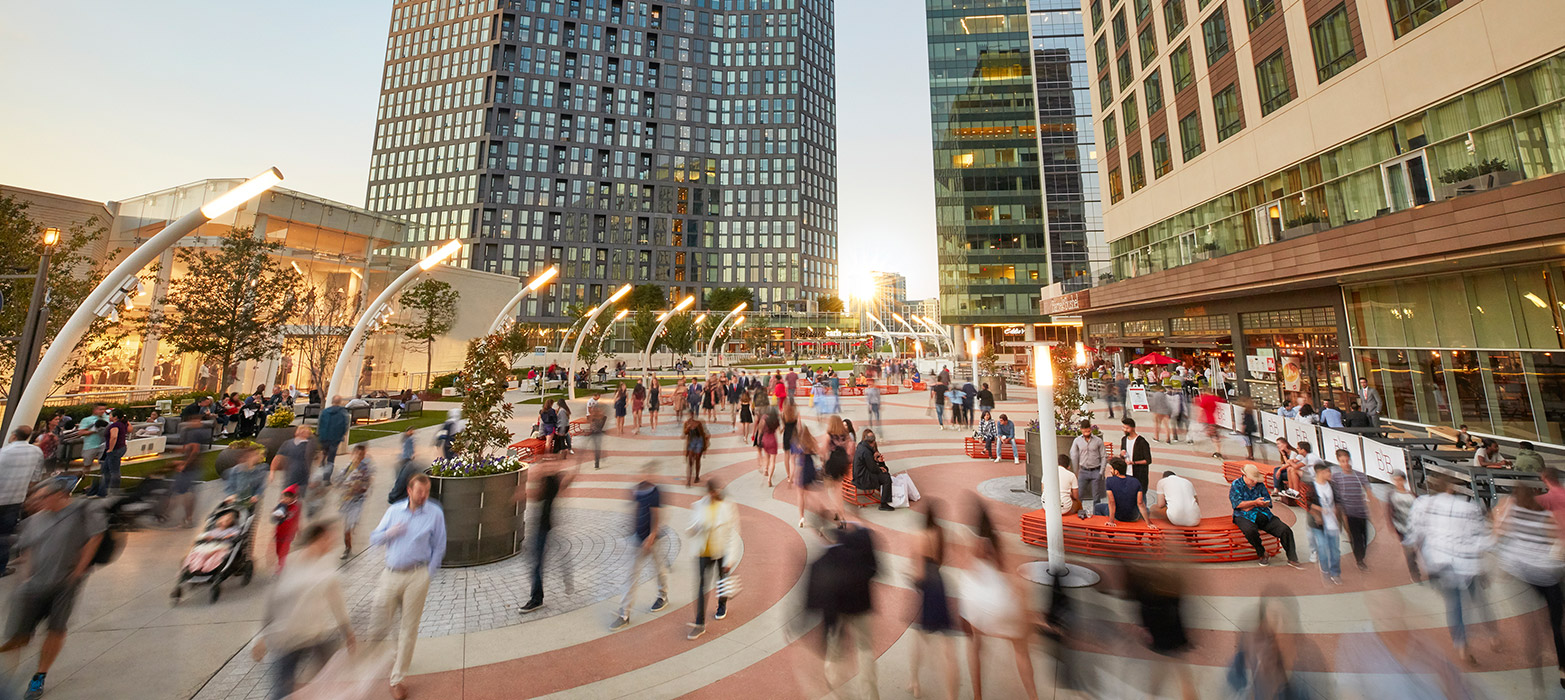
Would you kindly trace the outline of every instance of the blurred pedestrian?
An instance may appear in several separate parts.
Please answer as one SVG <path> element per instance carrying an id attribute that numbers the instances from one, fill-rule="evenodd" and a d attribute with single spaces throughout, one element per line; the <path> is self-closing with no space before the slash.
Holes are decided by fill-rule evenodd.
<path id="1" fill-rule="evenodd" d="M 299 487 L 295 485 L 285 486 L 280 495 L 278 504 L 270 515 L 274 526 L 274 550 L 277 561 L 277 570 L 279 574 L 283 569 L 300 525 L 301 504 L 298 495 Z"/>
<path id="2" fill-rule="evenodd" d="M 1532 486 L 1521 485 L 1514 487 L 1511 497 L 1502 502 L 1495 514 L 1497 541 L 1496 552 L 1501 569 L 1532 588 L 1543 601 L 1547 609 L 1547 627 L 1552 638 L 1561 687 L 1565 689 L 1565 638 L 1562 634 L 1562 618 L 1565 614 L 1565 593 L 1562 589 L 1562 578 L 1565 574 L 1565 564 L 1554 554 L 1560 545 L 1560 524 L 1549 510 L 1537 501 L 1538 490 Z M 1525 645 L 1534 655 L 1542 645 L 1529 643 Z"/>
<path id="3" fill-rule="evenodd" d="M 361 517 L 364 503 L 373 478 L 374 469 L 367 455 L 367 448 L 362 442 L 353 446 L 350 461 L 341 480 L 342 493 L 339 508 L 340 513 L 344 548 L 341 559 L 345 560 L 351 557 L 353 546 L 353 531 Z"/>
<path id="4" fill-rule="evenodd" d="M 338 573 L 339 565 L 327 556 L 333 544 L 330 523 L 313 523 L 299 535 L 300 549 L 292 566 L 277 580 L 267 598 L 260 637 L 250 653 L 257 663 L 269 654 L 272 658 L 270 667 L 272 684 L 269 699 L 280 700 L 292 694 L 300 683 L 300 671 L 313 664 L 324 664 L 340 646 L 346 645 L 350 651 L 356 649 L 356 640 L 350 622 Z"/>
<path id="5" fill-rule="evenodd" d="M 1351 454 L 1345 449 L 1336 449 L 1337 469 L 1330 474 L 1332 488 L 1343 515 L 1354 558 L 1360 571 L 1368 571 L 1365 559 L 1368 540 L 1368 522 L 1370 509 L 1377 500 L 1370 488 L 1367 476 L 1354 470 L 1351 463 Z"/>
<path id="6" fill-rule="evenodd" d="M 313 460 L 317 455 L 311 444 L 311 432 L 309 427 L 302 425 L 295 427 L 294 437 L 278 447 L 272 462 L 272 472 L 282 472 L 283 488 L 294 487 L 297 499 L 302 502 L 306 497 Z"/>
<path id="7" fill-rule="evenodd" d="M 1149 697 L 1158 697 L 1168 674 L 1173 671 L 1180 689 L 1180 696 L 1185 700 L 1194 700 L 1197 696 L 1191 671 L 1181 658 L 1190 647 L 1182 612 L 1185 582 L 1181 574 L 1171 567 L 1154 564 L 1127 561 L 1125 569 L 1126 596 L 1136 604 L 1148 649 L 1159 656 L 1152 668 Z"/>
<path id="8" fill-rule="evenodd" d="M 1292 670 L 1296 657 L 1294 650 L 1295 640 L 1302 635 L 1290 633 L 1290 615 L 1284 608 L 1286 596 L 1279 591 L 1270 591 L 1260 598 L 1260 606 L 1254 628 L 1241 635 L 1235 656 L 1229 667 L 1227 679 L 1230 689 L 1236 696 L 1258 700 L 1306 700 L 1310 695 L 1303 684 L 1292 679 Z"/>
<path id="9" fill-rule="evenodd" d="M 1307 503 L 1309 528 L 1317 558 L 1323 576 L 1329 584 L 1341 585 L 1341 563 L 1340 542 L 1342 509 L 1330 478 L 1330 469 L 1328 465 L 1321 463 L 1314 465 L 1314 488 L 1310 490 Z"/>
<path id="10" fill-rule="evenodd" d="M 391 640 L 396 650 L 389 678 L 393 700 L 402 700 L 408 696 L 403 682 L 417 639 L 420 620 L 431 578 L 438 572 L 446 549 L 445 519 L 440 506 L 429 500 L 430 478 L 422 473 L 415 473 L 408 479 L 406 500 L 390 505 L 370 539 L 372 545 L 386 545 L 386 567 L 380 576 L 376 596 L 374 633 L 371 638 Z M 389 631 L 392 619 L 400 610 L 401 618 L 397 631 L 391 637 Z"/>
<path id="11" fill-rule="evenodd" d="M 698 570 L 695 606 L 695 620 L 687 636 L 687 640 L 695 640 L 704 634 L 705 622 L 707 574 L 709 570 L 713 571 L 718 595 L 714 619 L 721 620 L 727 616 L 728 597 L 725 590 L 724 580 L 731 575 L 733 567 L 737 565 L 742 549 L 738 508 L 724 498 L 721 484 L 715 479 L 709 479 L 706 485 L 708 494 L 692 505 L 690 521 L 686 529 L 696 545 Z"/>
<path id="12" fill-rule="evenodd" d="M 868 427 L 876 430 L 883 431 L 883 426 L 881 418 L 882 398 L 879 386 L 873 383 L 865 388 L 865 396 L 868 414 Z"/>
<path id="13" fill-rule="evenodd" d="M 926 506 L 924 525 L 916 540 L 917 559 L 912 583 L 919 594 L 919 605 L 915 624 L 919 633 L 912 648 L 911 679 L 909 690 L 915 698 L 921 696 L 920 674 L 924 652 L 932 646 L 940 664 L 940 684 L 949 700 L 957 698 L 960 678 L 954 636 L 957 632 L 944 579 L 941 572 L 945 557 L 945 531 L 939 523 L 940 506 L 932 500 Z"/>
<path id="14" fill-rule="evenodd" d="M 816 502 L 819 495 L 818 482 L 820 475 L 816 465 L 816 456 L 819 450 L 819 445 L 807 427 L 801 424 L 796 431 L 792 455 L 796 465 L 793 484 L 797 490 L 799 522 L 799 528 L 805 527 L 806 510 L 816 511 L 823 510 Z"/>
<path id="15" fill-rule="evenodd" d="M 1387 499 L 1389 519 L 1399 540 L 1400 546 L 1403 551 L 1409 572 L 1414 582 L 1422 582 L 1423 578 L 1420 572 L 1417 557 L 1417 550 L 1409 540 L 1411 521 L 1411 513 L 1415 498 L 1408 487 L 1406 471 L 1399 469 L 1392 472 L 1391 479 L 1392 489 Z"/>
<path id="16" fill-rule="evenodd" d="M 771 477 L 774 471 L 778 452 L 778 440 L 777 429 L 780 424 L 780 420 L 775 412 L 769 410 L 762 413 L 761 417 L 757 424 L 756 431 L 753 441 L 757 451 L 758 469 L 766 478 L 768 490 L 772 485 Z"/>
<path id="17" fill-rule="evenodd" d="M 335 461 L 339 448 L 347 437 L 351 420 L 348 410 L 344 407 L 345 401 L 342 396 L 332 396 L 331 405 L 322 410 L 317 419 L 317 436 L 322 446 L 324 469 L 321 481 L 326 484 L 330 484 L 333 476 Z"/>
<path id="18" fill-rule="evenodd" d="M 44 480 L 31 489 L 24 509 L 30 514 L 23 523 L 15 548 L 28 554 L 23 580 L 13 592 L 0 654 L 7 654 L 5 666 L 14 671 L 19 662 L 16 652 L 29 644 L 38 625 L 47 619 L 48 631 L 41 648 L 37 668 L 28 685 L 26 699 L 35 700 L 42 696 L 47 674 L 63 647 L 74 602 L 89 571 L 97 556 L 107 528 L 107 519 L 98 502 L 72 499 L 70 492 L 74 479 L 55 478 Z"/>
<path id="19" fill-rule="evenodd" d="M 1452 483 L 1443 475 L 1431 474 L 1427 476 L 1430 493 L 1415 500 L 1411 518 L 1412 540 L 1419 549 L 1425 572 L 1441 591 L 1446 601 L 1448 626 L 1458 657 L 1469 663 L 1477 663 L 1469 651 L 1464 605 L 1471 601 L 1475 612 L 1482 608 L 1480 579 L 1482 558 L 1490 535 L 1488 522 L 1477 503 L 1452 493 Z M 1492 623 L 1487 627 L 1491 635 L 1496 633 Z"/>
<path id="20" fill-rule="evenodd" d="M 1406 626 L 1407 610 L 1398 587 L 1371 590 L 1365 607 L 1373 612 L 1374 634 L 1344 634 L 1338 644 L 1335 662 L 1331 666 L 1337 696 L 1352 698 L 1410 700 L 1430 698 L 1466 699 L 1475 697 L 1467 689 L 1459 671 L 1446 654 L 1421 630 Z"/>
<path id="21" fill-rule="evenodd" d="M 1006 573 L 1001 543 L 985 508 L 975 501 L 978 513 L 976 550 L 971 569 L 959 589 L 961 596 L 960 610 L 970 636 L 968 655 L 975 700 L 982 699 L 982 642 L 986 637 L 1008 641 L 1012 646 L 1018 671 L 1027 697 L 1036 700 L 1038 696 L 1029 647 L 1027 618 L 1028 612 L 1023 605 L 1023 597 L 1016 580 Z"/>
<path id="22" fill-rule="evenodd" d="M 548 540 L 554 525 L 554 515 L 555 503 L 560 493 L 574 480 L 574 471 L 561 458 L 539 460 L 533 468 L 540 472 L 535 485 L 532 489 L 535 502 L 533 508 L 538 513 L 533 529 L 533 533 L 531 590 L 529 600 L 519 609 L 522 614 L 534 612 L 542 607 L 544 602 L 543 573 Z M 528 486 L 524 481 L 515 495 L 517 500 L 526 499 Z"/>
<path id="23" fill-rule="evenodd" d="M 826 548 L 809 569 L 806 593 L 806 608 L 821 612 L 824 638 L 825 675 L 829 688 L 843 687 L 847 681 L 844 665 L 849 655 L 849 644 L 855 650 L 857 675 L 864 690 L 854 696 L 878 700 L 878 683 L 871 625 L 873 612 L 872 583 L 878 569 L 873 533 L 856 523 L 848 523 L 838 533 L 836 542 Z"/>
<path id="24" fill-rule="evenodd" d="M 629 398 L 623 382 L 619 382 L 614 397 L 613 404 L 616 421 L 616 429 L 618 434 L 623 434 L 625 419 L 628 408 L 628 404 Z"/>
<path id="25" fill-rule="evenodd" d="M 685 421 L 682 432 L 684 442 L 686 462 L 686 478 L 685 483 L 687 487 L 700 482 L 701 459 L 709 447 L 710 437 L 703 422 L 694 416 Z"/>
<path id="26" fill-rule="evenodd" d="M 661 538 L 660 489 L 652 482 L 644 478 L 635 488 L 632 493 L 633 510 L 631 542 L 636 549 L 625 590 L 615 622 L 610 627 L 612 632 L 629 626 L 629 614 L 633 603 L 635 590 L 643 566 L 648 560 L 652 563 L 657 584 L 657 595 L 649 612 L 658 612 L 666 608 L 668 599 L 668 567 L 657 547 Z M 642 471 L 650 472 L 653 464 L 649 463 Z"/>
<path id="27" fill-rule="evenodd" d="M 15 570 L 9 566 L 11 541 L 21 519 L 23 508 L 29 489 L 42 478 L 43 451 L 29 442 L 31 427 L 23 425 L 14 429 L 10 440 L 0 451 L 0 576 L 10 575 Z"/>
<path id="28" fill-rule="evenodd" d="M 587 438 L 593 451 L 594 469 L 601 469 L 603 435 L 606 427 L 607 417 L 597 394 L 589 400 L 587 407 Z"/>

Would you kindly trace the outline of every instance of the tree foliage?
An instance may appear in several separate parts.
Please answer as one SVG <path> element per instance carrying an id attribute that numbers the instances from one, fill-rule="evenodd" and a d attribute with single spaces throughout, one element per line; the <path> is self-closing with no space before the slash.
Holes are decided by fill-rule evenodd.
<path id="1" fill-rule="evenodd" d="M 697 315 L 687 311 L 676 314 L 668 320 L 661 343 L 677 355 L 683 356 L 691 353 L 703 338 L 703 331 L 708 328 L 706 319 L 700 322 L 696 321 Z"/>
<path id="2" fill-rule="evenodd" d="M 520 332 L 513 328 L 476 338 L 469 342 L 463 368 L 459 376 L 459 383 L 464 393 L 462 413 L 467 425 L 456 436 L 452 445 L 458 454 L 474 460 L 481 459 L 492 450 L 504 450 L 511 442 L 512 434 L 505 424 L 513 415 L 513 405 L 504 400 L 516 351 L 523 343 Z"/>
<path id="3" fill-rule="evenodd" d="M 112 262 L 89 255 L 89 248 L 108 233 L 105 224 L 94 218 L 63 232 L 49 263 L 47 303 L 50 310 L 42 335 L 45 348 L 50 344 L 66 321 L 104 277 Z M 27 213 L 28 203 L 0 195 L 0 267 L 8 274 L 36 273 L 42 251 L 42 227 L 32 220 Z M 23 332 L 34 286 L 31 279 L 0 280 L 0 294 L 5 298 L 0 313 L 0 396 L 9 391 L 17 352 L 16 338 Z M 106 350 L 119 342 L 127 334 L 124 326 L 99 317 L 89 327 L 68 365 L 55 379 L 55 389 L 78 377 L 91 361 L 101 359 Z"/>
<path id="4" fill-rule="evenodd" d="M 283 246 L 256 238 L 250 228 L 235 228 L 225 234 L 217 248 L 183 247 L 174 255 L 185 266 L 184 274 L 173 277 L 158 301 L 162 308 L 147 315 L 148 330 L 181 352 L 196 353 L 219 361 L 222 374 L 221 389 L 225 391 L 235 378 L 231 371 L 235 363 L 275 356 L 282 348 L 284 327 L 300 308 L 301 277 L 274 256 Z"/>
<path id="5" fill-rule="evenodd" d="M 624 299 L 624 303 L 633 310 L 657 310 L 666 308 L 668 304 L 666 292 L 663 288 L 652 284 L 642 284 L 634 286 Z"/>
<path id="6" fill-rule="evenodd" d="M 290 343 L 300 356 L 312 387 L 325 391 L 336 362 L 357 319 L 361 304 L 358 296 L 351 296 L 342 288 L 331 289 L 317 285 L 308 288 L 301 297 L 299 316 L 295 325 L 296 332 Z"/>
<path id="7" fill-rule="evenodd" d="M 432 372 L 432 354 L 434 341 L 450 332 L 454 324 L 460 295 L 449 283 L 433 279 L 423 279 L 403 292 L 400 298 L 400 305 L 408 320 L 392 322 L 389 326 L 402 334 L 405 343 L 412 349 L 422 349 L 426 355 L 426 389 Z"/>
<path id="8" fill-rule="evenodd" d="M 819 299 L 819 311 L 829 313 L 842 313 L 845 309 L 843 300 L 836 296 L 826 296 Z"/>
<path id="9" fill-rule="evenodd" d="M 606 340 L 613 332 L 613 324 L 609 321 L 610 317 L 601 316 L 594 323 L 594 327 L 588 331 L 589 335 L 582 340 L 577 357 L 581 365 L 589 369 L 601 359 L 614 356 L 612 352 L 605 351 L 604 344 Z"/>
<path id="10" fill-rule="evenodd" d="M 754 295 L 752 289 L 741 287 L 731 288 L 713 288 L 707 293 L 705 308 L 713 311 L 726 313 L 742 303 L 754 306 Z"/>
<path id="11" fill-rule="evenodd" d="M 630 336 L 635 348 L 639 351 L 647 347 L 658 324 L 657 312 L 646 309 L 640 309 L 632 313 L 629 328 Z"/>

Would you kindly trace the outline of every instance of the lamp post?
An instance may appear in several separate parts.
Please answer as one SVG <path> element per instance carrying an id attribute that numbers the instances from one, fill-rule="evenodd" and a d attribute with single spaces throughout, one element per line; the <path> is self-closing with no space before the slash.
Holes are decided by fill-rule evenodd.
<path id="1" fill-rule="evenodd" d="M 650 362 L 653 349 L 668 320 L 675 314 L 693 305 L 695 297 L 691 294 L 677 304 L 674 308 L 661 314 L 658 318 L 658 324 L 649 340 L 643 355 L 643 371 L 651 371 Z"/>
<path id="2" fill-rule="evenodd" d="M 937 352 L 945 352 L 944 347 L 949 346 L 954 360 L 955 351 L 955 347 L 952 340 L 943 332 L 939 329 L 935 323 L 927 318 L 915 315 L 913 318 L 918 321 L 930 330 L 936 337 Z"/>
<path id="3" fill-rule="evenodd" d="M 558 275 L 558 266 L 552 266 L 541 273 L 509 300 L 496 316 L 489 330 L 491 334 L 500 330 L 505 324 L 511 311 L 522 301 L 527 294 L 539 290 L 553 278 Z"/>
<path id="4" fill-rule="evenodd" d="M 1049 457 L 1057 428 L 1055 423 L 1054 378 L 1051 347 L 1057 341 L 1033 341 L 1034 375 L 1037 392 L 1037 405 L 1039 429 L 1036 438 L 1029 436 L 1029 441 L 1036 441 L 1041 462 L 1039 472 L 1042 484 L 1048 558 L 1046 562 L 1037 562 L 1021 565 L 1019 573 L 1025 578 L 1039 584 L 1050 584 L 1059 576 L 1062 586 L 1073 587 L 1091 586 L 1099 581 L 1097 572 L 1080 566 L 1071 566 L 1065 561 L 1063 545 L 1063 519 L 1060 478 L 1058 468 L 1050 463 Z M 1034 450 L 1029 449 L 1029 461 Z"/>
<path id="5" fill-rule="evenodd" d="M 979 335 L 975 326 L 973 336 L 968 343 L 968 348 L 971 358 L 971 364 L 972 380 L 975 385 L 979 385 L 980 383 L 978 358 L 983 348 L 983 342 Z"/>
<path id="6" fill-rule="evenodd" d="M 40 239 L 41 252 L 38 270 L 33 276 L 34 284 L 22 333 L 17 339 L 17 353 L 10 390 L 7 396 L 16 397 L 21 395 L 37 363 L 48 312 L 45 300 L 47 293 L 47 276 L 51 259 L 60 239 L 60 229 L 53 227 L 45 228 Z M 13 412 L 8 410 L 0 420 L 0 440 L 9 435 L 12 424 Z M 26 275 L 17 275 L 18 280 Z"/>
<path id="7" fill-rule="evenodd" d="M 568 397 L 573 400 L 576 398 L 575 391 L 575 378 L 580 349 L 583 341 L 591 333 L 593 325 L 599 315 L 609 306 L 623 297 L 631 291 L 632 286 L 627 283 L 594 309 L 586 318 L 574 344 L 567 377 Z"/>
<path id="8" fill-rule="evenodd" d="M 346 377 L 348 367 L 356 356 L 364 337 L 371 325 L 378 324 L 390 310 L 390 304 L 399 292 L 419 277 L 458 251 L 462 245 L 459 239 L 452 239 L 418 263 L 412 266 L 385 288 L 361 316 L 349 336 L 338 356 L 324 400 L 329 402 L 334 397 L 356 393 L 358 378 L 350 380 Z"/>
<path id="9" fill-rule="evenodd" d="M 284 179 L 276 168 L 270 168 L 199 208 L 182 216 L 140 245 L 130 250 L 126 256 L 88 295 L 62 326 L 36 366 L 25 388 L 6 411 L 11 425 L 31 425 L 35 422 L 44 400 L 52 391 L 55 378 L 96 317 L 118 317 L 118 306 L 141 287 L 137 274 L 187 234 L 204 224 L 231 211 L 275 186 Z"/>
<path id="10" fill-rule="evenodd" d="M 907 328 L 909 332 L 913 334 L 912 339 L 914 343 L 915 357 L 919 359 L 923 357 L 921 342 L 917 336 L 922 334 L 917 330 L 896 312 L 892 312 L 892 317 L 897 321 Z"/>
<path id="11" fill-rule="evenodd" d="M 728 321 L 738 315 L 748 306 L 748 302 L 742 302 L 723 317 L 719 322 L 710 337 L 704 359 L 704 374 L 709 375 L 711 370 L 711 359 L 717 338 Z"/>
<path id="12" fill-rule="evenodd" d="M 894 356 L 896 350 L 894 338 L 889 330 L 881 320 L 872 312 L 866 310 L 864 314 L 880 328 L 892 350 Z M 873 334 L 870 335 L 873 339 Z"/>

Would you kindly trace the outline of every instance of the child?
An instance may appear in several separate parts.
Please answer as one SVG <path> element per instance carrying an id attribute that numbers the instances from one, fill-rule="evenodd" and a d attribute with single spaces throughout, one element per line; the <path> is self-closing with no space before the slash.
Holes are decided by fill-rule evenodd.
<path id="1" fill-rule="evenodd" d="M 361 515 L 365 498 L 372 479 L 373 469 L 367 457 L 367 448 L 362 442 L 353 446 L 351 461 L 342 480 L 343 493 L 340 508 L 343 533 L 344 551 L 341 557 L 344 561 L 350 557 L 352 552 L 352 533 Z"/>
<path id="2" fill-rule="evenodd" d="M 238 515 L 233 511 L 228 511 L 220 515 L 212 528 L 199 536 L 196 545 L 187 556 L 184 566 L 187 571 L 198 573 L 205 573 L 215 570 L 226 556 L 234 539 L 239 536 Z"/>
<path id="3" fill-rule="evenodd" d="M 275 525 L 275 550 L 279 573 L 284 565 L 299 524 L 299 506 L 297 498 L 297 484 L 284 489 L 279 498 L 279 503 L 272 513 L 272 520 Z"/>

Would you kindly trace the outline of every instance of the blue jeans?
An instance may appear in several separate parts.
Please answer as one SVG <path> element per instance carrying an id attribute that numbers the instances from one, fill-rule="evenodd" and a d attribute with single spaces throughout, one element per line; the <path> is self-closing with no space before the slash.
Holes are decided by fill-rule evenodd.
<path id="1" fill-rule="evenodd" d="M 297 682 L 300 667 L 314 659 L 323 665 L 337 649 L 337 640 L 333 639 L 325 642 L 275 654 L 272 661 L 272 686 L 269 698 L 279 700 L 287 697 L 293 693 Z"/>
<path id="2" fill-rule="evenodd" d="M 531 580 L 531 586 L 530 603 L 542 603 L 544 597 L 543 586 L 543 568 L 546 551 L 546 547 L 550 529 L 540 529 L 534 534 L 533 543 L 534 565 Z"/>
<path id="3" fill-rule="evenodd" d="M 1463 581 L 1447 575 L 1436 577 L 1435 583 L 1445 598 L 1447 606 L 1447 621 L 1453 644 L 1460 648 L 1465 648 L 1467 641 L 1467 633 L 1463 610 L 1464 596 L 1467 603 L 1480 608 L 1484 603 L 1477 576 Z M 1496 631 L 1491 627 L 1490 631 L 1491 635 Z"/>
<path id="4" fill-rule="evenodd" d="M 110 489 L 117 491 L 120 487 L 120 470 L 121 460 L 127 451 L 125 447 L 105 452 L 100 463 L 100 478 L 87 495 L 107 496 Z"/>
<path id="5" fill-rule="evenodd" d="M 944 404 L 936 404 L 934 407 L 934 412 L 938 422 L 941 427 L 944 427 L 945 423 L 944 419 L 945 417 L 944 408 Z"/>
<path id="6" fill-rule="evenodd" d="M 15 535 L 23 507 L 21 503 L 0 506 L 0 571 L 3 571 L 9 565 L 12 536 Z"/>
<path id="7" fill-rule="evenodd" d="M 1320 569 L 1324 576 L 1340 578 L 1341 570 L 1340 533 L 1336 532 L 1329 532 L 1323 528 L 1319 529 L 1311 528 L 1310 532 Z"/>
<path id="8" fill-rule="evenodd" d="M 986 436 L 983 438 L 985 445 L 985 452 L 986 456 L 995 457 L 995 448 L 997 440 L 997 436 Z"/>

